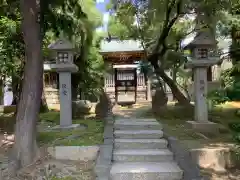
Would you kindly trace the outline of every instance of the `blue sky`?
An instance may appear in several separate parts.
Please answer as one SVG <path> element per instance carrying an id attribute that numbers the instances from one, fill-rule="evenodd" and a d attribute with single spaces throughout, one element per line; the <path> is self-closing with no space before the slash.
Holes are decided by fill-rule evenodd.
<path id="1" fill-rule="evenodd" d="M 99 30 L 106 30 L 109 17 L 109 13 L 106 11 L 106 6 L 109 2 L 111 0 L 97 0 L 96 3 L 97 1 L 97 5 L 96 5 L 98 10 L 100 10 L 103 14 L 104 27 L 101 27 L 97 29 Z"/>

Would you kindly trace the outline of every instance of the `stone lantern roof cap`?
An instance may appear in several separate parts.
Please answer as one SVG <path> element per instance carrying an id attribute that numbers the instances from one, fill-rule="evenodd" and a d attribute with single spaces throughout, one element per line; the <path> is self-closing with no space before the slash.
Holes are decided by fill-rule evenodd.
<path id="1" fill-rule="evenodd" d="M 59 39 L 53 43 L 51 43 L 48 47 L 49 49 L 54 50 L 61 50 L 59 51 L 64 50 L 73 50 L 74 48 L 74 47 L 71 42 L 64 38 L 61 38 Z"/>
<path id="2" fill-rule="evenodd" d="M 218 43 L 211 34 L 210 32 L 204 31 L 200 31 L 202 32 L 198 32 L 192 41 L 183 47 L 185 49 L 189 49 L 194 48 L 200 46 L 204 46 L 208 47 L 210 46 L 215 47 L 217 44 Z"/>

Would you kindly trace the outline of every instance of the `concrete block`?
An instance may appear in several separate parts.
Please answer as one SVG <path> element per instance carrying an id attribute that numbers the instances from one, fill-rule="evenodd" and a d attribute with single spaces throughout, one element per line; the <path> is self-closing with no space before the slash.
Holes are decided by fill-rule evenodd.
<path id="1" fill-rule="evenodd" d="M 205 122 L 188 121 L 187 121 L 186 124 L 189 127 L 194 129 L 195 130 L 199 132 L 214 133 L 218 133 L 219 131 L 219 125 L 215 123 L 209 121 Z"/>
<path id="2" fill-rule="evenodd" d="M 206 148 L 192 149 L 190 152 L 191 156 L 194 162 L 200 167 L 206 169 L 211 169 L 216 172 L 226 172 L 226 168 L 228 168 L 232 166 L 231 157 L 231 152 L 230 148 L 218 147 L 212 148 L 214 147 L 208 147 L 210 148 Z"/>
<path id="3" fill-rule="evenodd" d="M 54 147 L 49 147 L 48 149 L 48 153 L 54 158 L 60 160 L 65 160 L 82 161 L 95 161 L 97 158 L 99 150 L 99 147 L 97 146 L 87 146 L 83 147 L 77 146 L 58 146 Z"/>

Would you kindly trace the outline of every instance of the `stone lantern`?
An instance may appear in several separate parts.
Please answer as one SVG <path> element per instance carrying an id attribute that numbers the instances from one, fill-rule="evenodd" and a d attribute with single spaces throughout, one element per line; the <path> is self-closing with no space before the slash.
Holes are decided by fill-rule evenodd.
<path id="1" fill-rule="evenodd" d="M 48 46 L 48 48 L 52 50 L 52 52 L 56 59 L 56 63 L 53 69 L 57 72 L 59 73 L 59 85 L 60 105 L 60 126 L 55 128 L 74 128 L 78 126 L 79 125 L 73 125 L 72 122 L 72 104 L 71 83 L 71 73 L 74 73 L 78 71 L 78 67 L 75 65 L 73 61 L 74 49 L 73 45 L 67 40 L 62 38 L 53 43 Z"/>
<path id="2" fill-rule="evenodd" d="M 217 46 L 217 42 L 214 37 L 211 33 L 209 29 L 206 29 L 196 33 L 197 34 L 193 41 L 186 46 L 185 49 L 189 49 L 191 53 L 188 61 L 185 66 L 186 68 L 190 68 L 193 70 L 194 78 L 194 88 L 195 112 L 195 121 L 188 121 L 187 123 L 192 127 L 201 131 L 208 131 L 212 132 L 213 128 L 217 129 L 217 125 L 214 123 L 208 121 L 208 114 L 207 87 L 208 83 L 207 78 L 207 72 L 208 68 L 218 63 L 220 58 L 216 52 Z"/>

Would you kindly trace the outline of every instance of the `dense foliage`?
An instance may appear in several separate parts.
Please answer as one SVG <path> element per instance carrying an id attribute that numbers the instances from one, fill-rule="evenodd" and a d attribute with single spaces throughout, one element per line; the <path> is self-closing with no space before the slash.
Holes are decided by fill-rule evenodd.
<path id="1" fill-rule="evenodd" d="M 232 67 L 222 72 L 221 77 L 222 89 L 217 91 L 211 92 L 210 97 L 216 104 L 223 103 L 227 101 L 239 101 L 240 99 L 240 70 L 239 66 L 240 54 L 240 28 L 239 24 L 240 10 L 240 6 L 239 1 L 233 1 L 227 9 L 221 12 L 221 18 L 219 22 L 218 23 L 219 32 L 220 36 L 225 37 L 223 38 L 230 37 L 232 41 L 230 48 L 229 46 L 229 52 L 228 56 L 230 57 L 232 63 Z"/>
<path id="2" fill-rule="evenodd" d="M 82 1 L 80 0 L 53 0 L 49 1 L 39 0 L 4 0 L 0 2 L 0 68 L 1 78 L 12 77 L 13 85 L 13 91 L 16 98 L 17 107 L 15 131 L 14 158 L 13 159 L 14 163 L 10 163 L 15 167 L 10 168 L 13 174 L 20 168 L 31 164 L 37 155 L 37 145 L 36 141 L 37 125 L 38 116 L 40 108 L 43 85 L 43 60 L 48 59 L 49 50 L 47 46 L 61 36 L 67 37 L 73 44 L 77 50 L 75 59 L 75 63 L 79 66 L 80 72 L 73 76 L 74 88 L 84 90 L 90 88 L 95 89 L 100 86 L 102 65 L 101 57 L 98 53 L 99 45 L 99 36 L 94 30 L 102 24 L 100 12 L 97 11 L 95 0 Z"/>
<path id="3" fill-rule="evenodd" d="M 214 0 L 208 1 L 186 0 L 151 0 L 153 1 L 140 0 L 130 1 L 132 0 L 120 1 L 112 0 L 109 6 L 110 11 L 112 14 L 109 26 L 109 30 L 110 34 L 116 35 L 122 39 L 126 38 L 139 40 L 144 48 L 148 55 L 146 58 L 154 68 L 156 74 L 169 86 L 175 97 L 181 104 L 189 104 L 189 100 L 183 95 L 181 86 L 177 85 L 177 79 L 178 71 L 183 71 L 183 64 L 187 61 L 182 51 L 181 44 L 183 40 L 195 30 L 194 16 L 203 12 L 205 17 L 203 26 L 208 27 L 213 31 L 213 37 L 216 33 L 216 24 L 226 25 L 230 21 L 226 19 L 232 18 L 229 16 L 230 7 L 233 2 L 232 0 L 230 5 L 228 0 L 220 0 L 222 1 Z M 170 79 L 166 74 L 165 70 L 171 70 L 173 75 Z M 222 32 L 224 28 L 219 26 L 217 30 Z M 198 30 L 204 28 L 200 26 Z"/>
<path id="4" fill-rule="evenodd" d="M 76 63 L 80 70 L 79 74 L 73 76 L 73 82 L 75 82 L 81 91 L 88 92 L 94 91 L 102 85 L 100 81 L 102 69 L 102 62 L 101 57 L 98 52 L 99 48 L 99 43 L 101 38 L 100 34 L 96 33 L 95 29 L 102 24 L 102 15 L 96 8 L 96 3 L 94 0 L 82 1 L 77 0 L 71 1 L 65 1 L 62 0 L 58 1 L 49 1 L 51 2 L 41 1 L 41 11 L 43 47 L 43 52 L 46 60 L 49 52 L 47 46 L 57 39 L 60 34 L 63 34 L 71 39 L 73 44 L 77 47 L 78 50 L 76 59 Z M 1 11 L 0 18 L 0 70 L 1 78 L 12 77 L 13 81 L 13 88 L 14 94 L 20 91 L 20 85 L 23 78 L 24 59 L 25 55 L 23 38 L 21 28 L 21 17 L 19 7 L 19 2 L 14 0 L 8 0 L 4 1 L 1 1 L 0 8 Z"/>
<path id="5" fill-rule="evenodd" d="M 187 61 L 183 54 L 181 46 L 182 40 L 184 39 L 194 31 L 195 24 L 193 17 L 200 13 L 204 13 L 205 18 L 204 20 L 203 27 L 198 26 L 197 30 L 201 30 L 201 28 L 207 27 L 211 29 L 214 37 L 222 39 L 229 37 L 233 38 L 232 45 L 229 52 L 233 63 L 233 67 L 230 73 L 227 72 L 223 74 L 222 79 L 224 83 L 225 79 L 232 79 L 231 87 L 229 84 L 224 86 L 224 90 L 210 94 L 216 103 L 228 100 L 235 100 L 239 99 L 239 92 L 240 86 L 239 79 L 239 65 L 238 61 L 239 55 L 239 4 L 239 0 L 210 0 L 206 1 L 188 0 L 155 0 L 151 1 L 141 0 L 130 1 L 132 0 L 120 1 L 112 0 L 109 5 L 112 15 L 110 20 L 109 29 L 110 34 L 116 35 L 122 39 L 127 38 L 140 40 L 148 55 L 147 59 L 153 66 L 157 74 L 168 84 L 177 100 L 186 102 L 180 94 L 179 89 L 186 91 L 188 85 L 187 85 L 189 77 L 184 73 L 183 64 Z M 170 79 L 166 77 L 163 71 L 160 70 L 171 70 L 173 75 Z M 225 76 L 229 74 L 229 77 Z"/>

